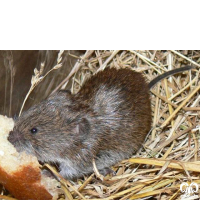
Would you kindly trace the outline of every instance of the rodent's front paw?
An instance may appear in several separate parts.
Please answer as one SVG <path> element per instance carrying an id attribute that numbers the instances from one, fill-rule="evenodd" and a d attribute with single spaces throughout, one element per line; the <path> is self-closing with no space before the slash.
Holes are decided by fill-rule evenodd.
<path id="1" fill-rule="evenodd" d="M 116 172 L 115 171 L 108 167 L 105 168 L 100 170 L 99 169 L 99 173 L 103 175 L 104 176 L 105 176 L 109 174 L 113 175 L 114 177 L 116 174 Z"/>

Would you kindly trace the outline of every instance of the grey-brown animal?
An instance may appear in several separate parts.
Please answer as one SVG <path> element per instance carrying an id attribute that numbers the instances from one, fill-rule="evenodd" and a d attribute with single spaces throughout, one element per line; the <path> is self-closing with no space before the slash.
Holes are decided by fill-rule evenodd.
<path id="1" fill-rule="evenodd" d="M 121 69 L 107 68 L 88 79 L 78 93 L 73 95 L 68 91 L 60 91 L 51 96 L 46 100 L 34 106 L 24 113 L 16 120 L 14 129 L 9 136 L 9 141 L 14 144 L 18 151 L 25 151 L 36 156 L 40 162 L 59 164 L 60 174 L 66 178 L 70 179 L 77 178 L 92 173 L 93 169 L 92 160 L 95 159 L 96 166 L 101 173 L 105 174 L 109 171 L 109 167 L 124 159 L 131 157 L 139 149 L 151 127 L 151 111 L 149 89 L 155 82 L 148 84 L 142 74 L 133 71 L 129 69 Z M 171 72 L 160 77 L 157 81 L 171 74 L 191 69 L 193 67 L 187 66 Z"/>

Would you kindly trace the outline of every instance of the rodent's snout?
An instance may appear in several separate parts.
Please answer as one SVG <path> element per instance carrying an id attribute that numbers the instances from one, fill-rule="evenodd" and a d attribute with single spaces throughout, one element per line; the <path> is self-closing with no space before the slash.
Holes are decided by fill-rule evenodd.
<path id="1" fill-rule="evenodd" d="M 19 132 L 15 131 L 11 131 L 9 134 L 8 139 L 8 141 L 12 143 L 13 144 L 14 144 L 19 141 L 20 141 L 22 136 L 21 135 Z"/>

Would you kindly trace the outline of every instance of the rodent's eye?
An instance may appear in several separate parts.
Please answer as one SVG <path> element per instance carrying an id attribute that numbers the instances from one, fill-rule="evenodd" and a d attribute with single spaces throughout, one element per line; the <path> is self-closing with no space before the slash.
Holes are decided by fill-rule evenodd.
<path id="1" fill-rule="evenodd" d="M 33 128 L 29 131 L 32 131 L 30 132 L 34 134 L 37 133 L 38 129 L 37 131 L 37 128 Z"/>

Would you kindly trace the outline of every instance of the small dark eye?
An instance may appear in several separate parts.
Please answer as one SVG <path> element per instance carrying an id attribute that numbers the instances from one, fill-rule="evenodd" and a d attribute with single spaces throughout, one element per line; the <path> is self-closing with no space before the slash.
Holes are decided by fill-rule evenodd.
<path id="1" fill-rule="evenodd" d="M 38 130 L 37 129 L 37 128 L 32 128 L 31 131 L 31 133 L 35 134 L 35 132 L 36 134 Z"/>

